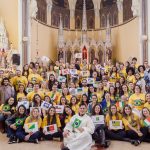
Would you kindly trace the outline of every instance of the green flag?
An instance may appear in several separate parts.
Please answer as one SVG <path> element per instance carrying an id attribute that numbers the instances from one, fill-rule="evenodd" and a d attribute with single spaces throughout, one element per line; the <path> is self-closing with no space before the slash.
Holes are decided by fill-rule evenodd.
<path id="1" fill-rule="evenodd" d="M 77 118 L 76 118 L 72 126 L 75 128 L 78 128 L 80 125 L 81 124 L 81 120 L 80 120 Z"/>
<path id="2" fill-rule="evenodd" d="M 25 118 L 18 118 L 17 120 L 16 118 L 15 124 L 18 128 L 18 126 L 23 126 Z"/>

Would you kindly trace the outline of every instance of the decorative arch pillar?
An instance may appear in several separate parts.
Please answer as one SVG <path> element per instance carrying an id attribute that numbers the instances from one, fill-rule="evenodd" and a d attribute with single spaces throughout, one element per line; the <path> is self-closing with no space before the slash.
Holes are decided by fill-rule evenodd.
<path id="1" fill-rule="evenodd" d="M 123 22 L 123 0 L 117 0 L 118 14 L 118 18 L 119 22 L 117 23 L 122 24 Z"/>
<path id="2" fill-rule="evenodd" d="M 77 0 L 68 0 L 70 11 L 70 29 L 75 29 L 75 8 Z"/>
<path id="3" fill-rule="evenodd" d="M 52 4 L 52 0 L 46 0 L 47 6 L 47 24 L 50 25 L 51 25 L 51 16 Z"/>
<path id="4" fill-rule="evenodd" d="M 101 0 L 93 0 L 94 7 L 95 15 L 95 29 L 99 29 L 100 27 L 100 8 Z"/>

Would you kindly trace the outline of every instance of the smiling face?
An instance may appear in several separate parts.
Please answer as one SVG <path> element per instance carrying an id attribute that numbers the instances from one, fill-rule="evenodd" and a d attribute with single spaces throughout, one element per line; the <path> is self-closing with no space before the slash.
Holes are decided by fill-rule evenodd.
<path id="1" fill-rule="evenodd" d="M 146 96 L 146 100 L 150 105 L 150 94 L 149 92 Z"/>
<path id="2" fill-rule="evenodd" d="M 94 110 L 96 114 L 99 114 L 101 110 L 100 106 L 98 105 L 96 105 L 95 110 Z"/>
<path id="3" fill-rule="evenodd" d="M 54 116 L 55 112 L 55 108 L 51 107 L 53 108 L 50 108 L 49 113 L 50 116 Z"/>
<path id="4" fill-rule="evenodd" d="M 129 107 L 125 107 L 124 110 L 126 115 L 130 115 L 131 113 L 131 108 Z"/>
<path id="5" fill-rule="evenodd" d="M 79 114 L 82 115 L 86 114 L 87 110 L 86 106 L 85 105 L 81 105 L 79 108 Z"/>
<path id="6" fill-rule="evenodd" d="M 13 105 L 14 103 L 14 98 L 10 98 L 8 101 L 9 106 L 10 105 Z"/>
<path id="7" fill-rule="evenodd" d="M 142 111 L 144 117 L 146 117 L 146 118 L 150 116 L 150 110 L 149 112 L 148 108 L 144 108 Z"/>
<path id="8" fill-rule="evenodd" d="M 19 109 L 19 114 L 23 115 L 25 112 L 25 108 L 20 106 Z"/>
<path id="9" fill-rule="evenodd" d="M 139 86 L 135 86 L 135 93 L 138 94 L 141 92 L 141 88 L 140 90 Z"/>
<path id="10" fill-rule="evenodd" d="M 111 106 L 111 112 L 114 116 L 117 112 L 117 108 L 115 106 Z"/>
<path id="11" fill-rule="evenodd" d="M 35 116 L 35 118 L 39 116 L 39 110 L 35 108 L 32 110 L 32 114 L 34 118 Z"/>

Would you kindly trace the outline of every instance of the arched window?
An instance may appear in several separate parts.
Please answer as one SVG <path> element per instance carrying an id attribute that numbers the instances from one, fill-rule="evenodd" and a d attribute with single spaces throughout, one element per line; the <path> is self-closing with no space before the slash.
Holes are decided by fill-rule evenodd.
<path id="1" fill-rule="evenodd" d="M 75 25 L 76 29 L 81 29 L 81 18 L 78 16 L 77 16 Z"/>
<path id="2" fill-rule="evenodd" d="M 94 5 L 92 0 L 86 0 L 86 6 L 87 20 L 87 25 L 88 29 L 94 29 L 95 27 L 95 16 Z M 78 21 L 78 23 L 76 22 L 76 30 L 77 29 L 81 29 L 81 26 L 78 26 L 77 24 L 79 24 L 79 21 L 78 17 L 80 18 L 80 24 L 82 25 L 83 10 L 83 0 L 77 0 L 76 5 L 75 16 L 75 20 Z"/>
<path id="3" fill-rule="evenodd" d="M 109 22 L 111 26 L 119 24 L 118 23 L 118 13 L 117 0 L 103 0 L 101 1 L 100 12 L 100 21 L 101 27 L 106 27 L 107 25 L 108 24 L 103 22 L 107 22 L 106 19 L 107 21 L 107 17 L 109 17 Z"/>
<path id="4" fill-rule="evenodd" d="M 55 27 L 59 27 L 59 21 L 58 21 L 60 17 L 61 14 L 62 18 L 63 26 L 65 28 L 70 28 L 70 13 L 68 0 L 51 0 L 53 1 L 52 12 L 50 13 L 52 13 L 51 17 L 52 15 L 51 20 L 51 25 Z"/>
<path id="5" fill-rule="evenodd" d="M 46 0 L 37 0 L 38 11 L 37 14 L 37 19 L 41 21 L 42 22 L 47 23 L 47 5 Z"/>
<path id="6" fill-rule="evenodd" d="M 131 9 L 132 5 L 132 0 L 124 0 L 123 3 L 123 21 L 127 21 L 133 17 L 133 13 Z"/>

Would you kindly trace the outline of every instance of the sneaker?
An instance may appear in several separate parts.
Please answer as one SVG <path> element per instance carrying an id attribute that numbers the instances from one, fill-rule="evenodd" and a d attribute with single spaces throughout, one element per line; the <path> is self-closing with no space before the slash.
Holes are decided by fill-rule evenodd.
<path id="1" fill-rule="evenodd" d="M 35 139 L 34 143 L 36 144 L 40 144 L 39 143 L 38 139 Z"/>
<path id="2" fill-rule="evenodd" d="M 141 144 L 142 143 L 138 140 L 137 139 L 134 143 L 135 146 L 137 146 Z"/>
<path id="3" fill-rule="evenodd" d="M 11 136 L 8 142 L 8 144 L 12 144 L 13 142 L 13 138 Z"/>
<path id="4" fill-rule="evenodd" d="M 15 137 L 13 137 L 13 141 L 12 139 L 13 143 L 17 143 L 17 138 Z"/>
<path id="5" fill-rule="evenodd" d="M 105 142 L 104 148 L 108 148 L 110 146 L 111 142 L 107 140 Z"/>
<path id="6" fill-rule="evenodd" d="M 65 147 L 60 150 L 69 150 L 69 148 Z"/>

